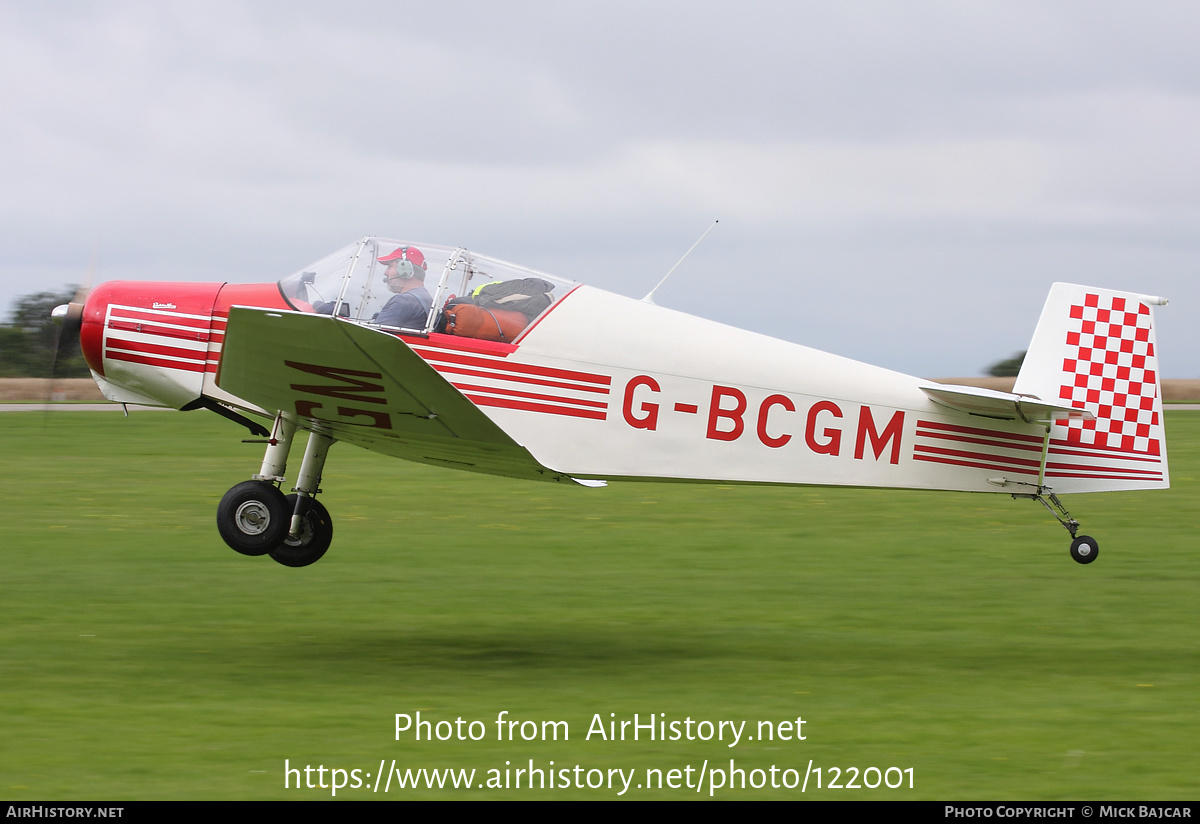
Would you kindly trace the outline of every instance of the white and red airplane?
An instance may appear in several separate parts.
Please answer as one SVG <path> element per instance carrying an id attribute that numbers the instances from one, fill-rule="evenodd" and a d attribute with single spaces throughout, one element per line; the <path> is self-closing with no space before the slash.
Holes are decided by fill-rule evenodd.
<path id="1" fill-rule="evenodd" d="M 248 555 L 268 554 L 287 566 L 305 566 L 322 557 L 332 539 L 332 521 L 316 497 L 328 448 L 338 440 L 420 463 L 525 479 L 596 486 L 617 478 L 926 489 L 1001 493 L 1041 501 L 1072 535 L 1071 556 L 1084 565 L 1097 558 L 1098 542 L 1081 534 L 1057 494 L 1169 487 L 1153 318 L 1162 298 L 1060 283 L 1052 288 L 1012 394 L 964 386 L 941 385 L 720 324 L 547 275 L 461 249 L 367 237 L 273 284 L 111 282 L 92 290 L 85 303 L 55 310 L 80 322 L 83 353 L 104 396 L 115 402 L 213 410 L 250 428 L 268 443 L 260 472 L 227 492 L 218 508 L 218 529 L 231 548 Z M 298 430 L 309 433 L 292 495 L 281 492 L 290 448 Z"/>

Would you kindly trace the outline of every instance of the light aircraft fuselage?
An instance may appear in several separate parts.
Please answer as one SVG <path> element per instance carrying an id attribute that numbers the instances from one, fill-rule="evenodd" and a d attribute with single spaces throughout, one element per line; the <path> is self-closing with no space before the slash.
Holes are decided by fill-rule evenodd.
<path id="1" fill-rule="evenodd" d="M 1051 291 L 1013 394 L 937 384 L 581 285 L 459 249 L 367 238 L 274 284 L 108 283 L 92 292 L 82 310 L 81 346 L 100 388 L 111 401 L 211 409 L 268 434 L 263 467 L 218 517 L 223 537 L 241 552 L 297 558 L 330 521 L 314 497 L 328 446 L 338 439 L 421 463 L 521 478 L 596 485 L 607 480 L 644 479 L 910 488 L 1006 493 L 1041 500 L 1075 536 L 1076 523 L 1061 506 L 1056 493 L 1166 488 L 1169 480 L 1153 323 L 1158 298 L 1062 283 Z M 389 328 L 376 322 L 395 296 L 417 284 L 421 279 L 433 306 L 414 328 Z M 293 497 L 281 505 L 288 451 L 295 431 L 311 433 Z M 1095 557 L 1095 540 L 1088 538 L 1082 558 L 1086 562 Z M 288 530 L 277 523 L 286 507 Z"/>

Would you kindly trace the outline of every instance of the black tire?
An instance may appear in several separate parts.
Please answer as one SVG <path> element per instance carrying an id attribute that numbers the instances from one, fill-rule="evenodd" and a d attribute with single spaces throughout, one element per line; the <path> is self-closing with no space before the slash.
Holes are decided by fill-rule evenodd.
<path id="1" fill-rule="evenodd" d="M 1090 564 L 1098 557 L 1098 543 L 1094 538 L 1085 535 L 1077 537 L 1073 540 L 1070 548 L 1071 557 L 1077 562 L 1081 564 Z"/>
<path id="2" fill-rule="evenodd" d="M 307 510 L 301 520 L 300 534 L 295 540 L 285 535 L 283 541 L 270 552 L 271 557 L 280 564 L 295 568 L 307 566 L 317 561 L 325 554 L 331 543 L 333 532 L 331 517 L 323 504 L 313 498 L 307 498 Z M 297 495 L 293 493 L 285 497 L 289 514 L 294 511 Z"/>
<path id="3" fill-rule="evenodd" d="M 280 544 L 287 535 L 290 519 L 290 510 L 282 492 L 270 483 L 252 480 L 238 484 L 229 490 L 222 499 L 217 509 L 217 525 L 222 538 L 232 548 L 243 555 L 256 556 L 266 554 Z"/>

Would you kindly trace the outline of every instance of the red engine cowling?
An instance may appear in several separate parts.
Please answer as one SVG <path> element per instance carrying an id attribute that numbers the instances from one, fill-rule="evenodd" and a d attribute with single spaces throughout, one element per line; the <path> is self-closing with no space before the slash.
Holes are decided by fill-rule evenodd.
<path id="1" fill-rule="evenodd" d="M 102 392 L 109 400 L 180 408 L 202 396 L 207 374 L 215 373 L 219 360 L 229 306 L 246 305 L 277 309 L 290 309 L 274 283 L 231 285 L 219 283 L 134 282 L 116 281 L 97 286 L 89 295 L 82 313 L 80 337 L 83 354 Z"/>

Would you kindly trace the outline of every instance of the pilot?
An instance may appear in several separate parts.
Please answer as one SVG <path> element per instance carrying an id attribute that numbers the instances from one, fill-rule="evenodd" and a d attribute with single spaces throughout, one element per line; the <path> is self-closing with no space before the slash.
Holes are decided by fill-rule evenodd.
<path id="1" fill-rule="evenodd" d="M 375 318 L 375 322 L 381 325 L 412 329 L 423 329 L 432 306 L 432 296 L 425 287 L 426 263 L 422 251 L 410 246 L 401 246 L 390 253 L 378 258 L 378 262 L 388 264 L 383 278 L 393 296 Z"/>

